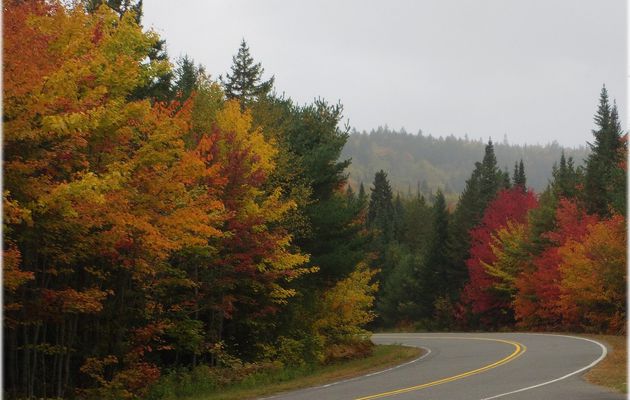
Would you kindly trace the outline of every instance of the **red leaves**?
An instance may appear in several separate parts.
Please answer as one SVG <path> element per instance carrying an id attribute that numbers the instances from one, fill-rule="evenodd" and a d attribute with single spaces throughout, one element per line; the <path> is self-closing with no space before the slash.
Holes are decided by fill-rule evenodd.
<path id="1" fill-rule="evenodd" d="M 489 204 L 479 225 L 470 231 L 471 243 L 470 256 L 466 263 L 469 273 L 469 281 L 463 289 L 462 302 L 469 305 L 473 314 L 479 314 L 484 324 L 494 324 L 503 319 L 503 310 L 509 309 L 510 304 L 504 304 L 494 296 L 491 289 L 494 279 L 486 273 L 482 264 L 492 264 L 496 259 L 491 247 L 492 237 L 502 228 L 506 227 L 509 221 L 521 223 L 525 222 L 528 210 L 536 207 L 537 201 L 532 191 L 524 191 L 520 188 L 501 191 L 493 201 Z"/>

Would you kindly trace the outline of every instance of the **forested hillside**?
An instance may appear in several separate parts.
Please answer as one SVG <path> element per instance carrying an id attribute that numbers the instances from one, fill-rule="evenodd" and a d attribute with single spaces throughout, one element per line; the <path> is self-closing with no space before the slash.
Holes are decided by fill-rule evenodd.
<path id="1" fill-rule="evenodd" d="M 480 140 L 463 139 L 452 136 L 438 138 L 421 134 L 410 134 L 403 130 L 395 131 L 383 126 L 368 133 L 352 132 L 342 152 L 342 158 L 350 158 L 352 162 L 348 169 L 350 183 L 356 189 L 361 181 L 365 184 L 371 182 L 375 173 L 380 170 L 388 171 L 391 184 L 395 192 L 406 194 L 410 191 L 415 194 L 419 186 L 423 194 L 434 193 L 439 188 L 446 194 L 463 192 L 465 183 L 486 144 Z M 553 165 L 557 163 L 562 152 L 568 157 L 572 157 L 577 165 L 581 165 L 589 153 L 587 147 L 571 148 L 563 148 L 555 142 L 547 145 L 512 145 L 494 140 L 498 168 L 507 169 L 511 174 L 515 164 L 522 159 L 528 168 L 528 185 L 537 191 L 543 191 L 550 179 Z"/>
<path id="2" fill-rule="evenodd" d="M 352 136 L 343 125 L 343 105 L 317 100 L 304 105 L 274 91 L 274 75 L 266 73 L 243 39 L 228 70 L 217 79 L 187 56 L 171 61 L 158 34 L 142 26 L 142 1 L 106 1 L 7 0 L 3 4 L 3 398 L 164 399 L 185 398 L 193 387 L 206 399 L 239 382 L 265 380 L 274 372 L 283 380 L 326 364 L 369 355 L 373 348 L 367 328 L 412 327 L 423 329 L 525 329 L 625 333 L 627 133 L 622 130 L 616 106 L 602 87 L 589 155 L 584 150 L 563 152 L 558 146 L 524 148 L 383 132 Z M 364 184 L 348 185 L 347 170 Z M 447 200 L 440 189 L 462 192 Z"/>

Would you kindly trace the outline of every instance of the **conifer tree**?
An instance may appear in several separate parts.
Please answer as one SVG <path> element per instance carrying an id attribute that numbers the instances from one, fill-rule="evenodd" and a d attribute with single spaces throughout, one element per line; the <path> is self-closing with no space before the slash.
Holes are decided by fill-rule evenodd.
<path id="1" fill-rule="evenodd" d="M 417 280 L 418 284 L 417 303 L 421 318 L 429 318 L 433 314 L 435 301 L 439 298 L 454 298 L 459 288 L 459 274 L 452 267 L 450 257 L 448 241 L 449 233 L 449 214 L 446 207 L 446 202 L 443 193 L 438 189 L 432 209 L 431 229 L 429 243 L 423 264 L 419 268 Z"/>
<path id="2" fill-rule="evenodd" d="M 362 204 L 366 204 L 367 202 L 367 194 L 366 194 L 363 182 L 361 182 L 359 188 L 358 199 L 361 205 Z"/>
<path id="3" fill-rule="evenodd" d="M 265 81 L 261 80 L 264 70 L 260 63 L 255 63 L 250 53 L 249 48 L 244 38 L 240 45 L 238 52 L 233 58 L 233 63 L 231 67 L 231 73 L 226 74 L 225 79 L 220 77 L 223 86 L 228 99 L 239 99 L 243 108 L 248 103 L 260 97 L 267 95 L 272 89 L 274 82 L 274 76 Z"/>
<path id="4" fill-rule="evenodd" d="M 175 71 L 175 78 L 174 91 L 178 99 L 181 101 L 187 100 L 198 87 L 200 78 L 205 74 L 204 68 L 201 66 L 195 66 L 194 61 L 186 55 L 177 61 L 177 67 Z"/>
<path id="5" fill-rule="evenodd" d="M 514 174 L 512 179 L 513 181 L 513 185 L 516 187 L 521 187 L 522 189 L 526 189 L 526 179 L 523 160 L 521 159 L 519 163 L 515 163 L 514 170 Z"/>
<path id="6" fill-rule="evenodd" d="M 387 243 L 393 238 L 393 230 L 394 208 L 392 200 L 392 192 L 391 187 L 387 178 L 387 173 L 381 170 L 375 174 L 374 181 L 370 196 L 370 200 L 367 217 L 367 227 L 379 230 L 384 242 Z"/>
<path id="7" fill-rule="evenodd" d="M 599 105 L 594 120 L 598 129 L 593 130 L 594 142 L 589 144 L 591 152 L 586 162 L 586 167 L 584 193 L 584 199 L 589 213 L 596 213 L 602 216 L 608 216 L 614 203 L 618 212 L 625 212 L 625 199 L 626 185 L 625 174 L 621 165 L 625 158 L 626 143 L 622 138 L 623 134 L 619 120 L 616 104 L 611 107 L 606 87 L 604 85 L 600 94 Z"/>

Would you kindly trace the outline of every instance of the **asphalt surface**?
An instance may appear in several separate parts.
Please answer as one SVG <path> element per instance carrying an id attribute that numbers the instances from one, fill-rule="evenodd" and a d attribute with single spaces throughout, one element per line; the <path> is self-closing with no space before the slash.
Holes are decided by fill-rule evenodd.
<path id="1" fill-rule="evenodd" d="M 267 398 L 276 400 L 287 399 L 315 400 L 338 399 L 385 399 L 406 400 L 410 399 L 481 400 L 500 399 L 523 400 L 611 400 L 626 399 L 625 395 L 614 393 L 606 389 L 586 383 L 581 378 L 587 369 L 603 357 L 606 348 L 599 343 L 569 336 L 514 333 L 442 333 L 402 334 L 377 334 L 371 339 L 378 344 L 401 344 L 425 348 L 425 353 L 421 358 L 389 370 L 323 386 L 285 393 Z"/>

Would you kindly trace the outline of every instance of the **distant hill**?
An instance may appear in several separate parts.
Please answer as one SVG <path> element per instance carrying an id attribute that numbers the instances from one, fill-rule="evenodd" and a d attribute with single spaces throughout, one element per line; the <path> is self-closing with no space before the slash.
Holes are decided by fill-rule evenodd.
<path id="1" fill-rule="evenodd" d="M 368 189 L 374 178 L 374 174 L 381 169 L 386 171 L 393 189 L 404 195 L 409 192 L 415 193 L 419 186 L 424 193 L 433 192 L 439 188 L 448 194 L 457 194 L 463 190 L 476 162 L 483 158 L 486 143 L 480 140 L 463 139 L 452 136 L 436 138 L 431 136 L 418 135 L 394 131 L 387 128 L 380 127 L 368 133 L 352 132 L 342 153 L 342 159 L 352 158 L 352 163 L 348 170 L 350 185 L 356 189 L 361 181 Z M 537 192 L 544 190 L 551 176 L 553 164 L 559 161 L 563 148 L 567 157 L 572 156 L 576 165 L 581 165 L 588 154 L 588 149 L 584 146 L 577 148 L 564 148 L 556 142 L 543 146 L 539 145 L 511 145 L 506 140 L 494 144 L 498 165 L 503 169 L 507 168 L 511 177 L 515 162 L 523 158 L 527 179 L 527 184 Z"/>

